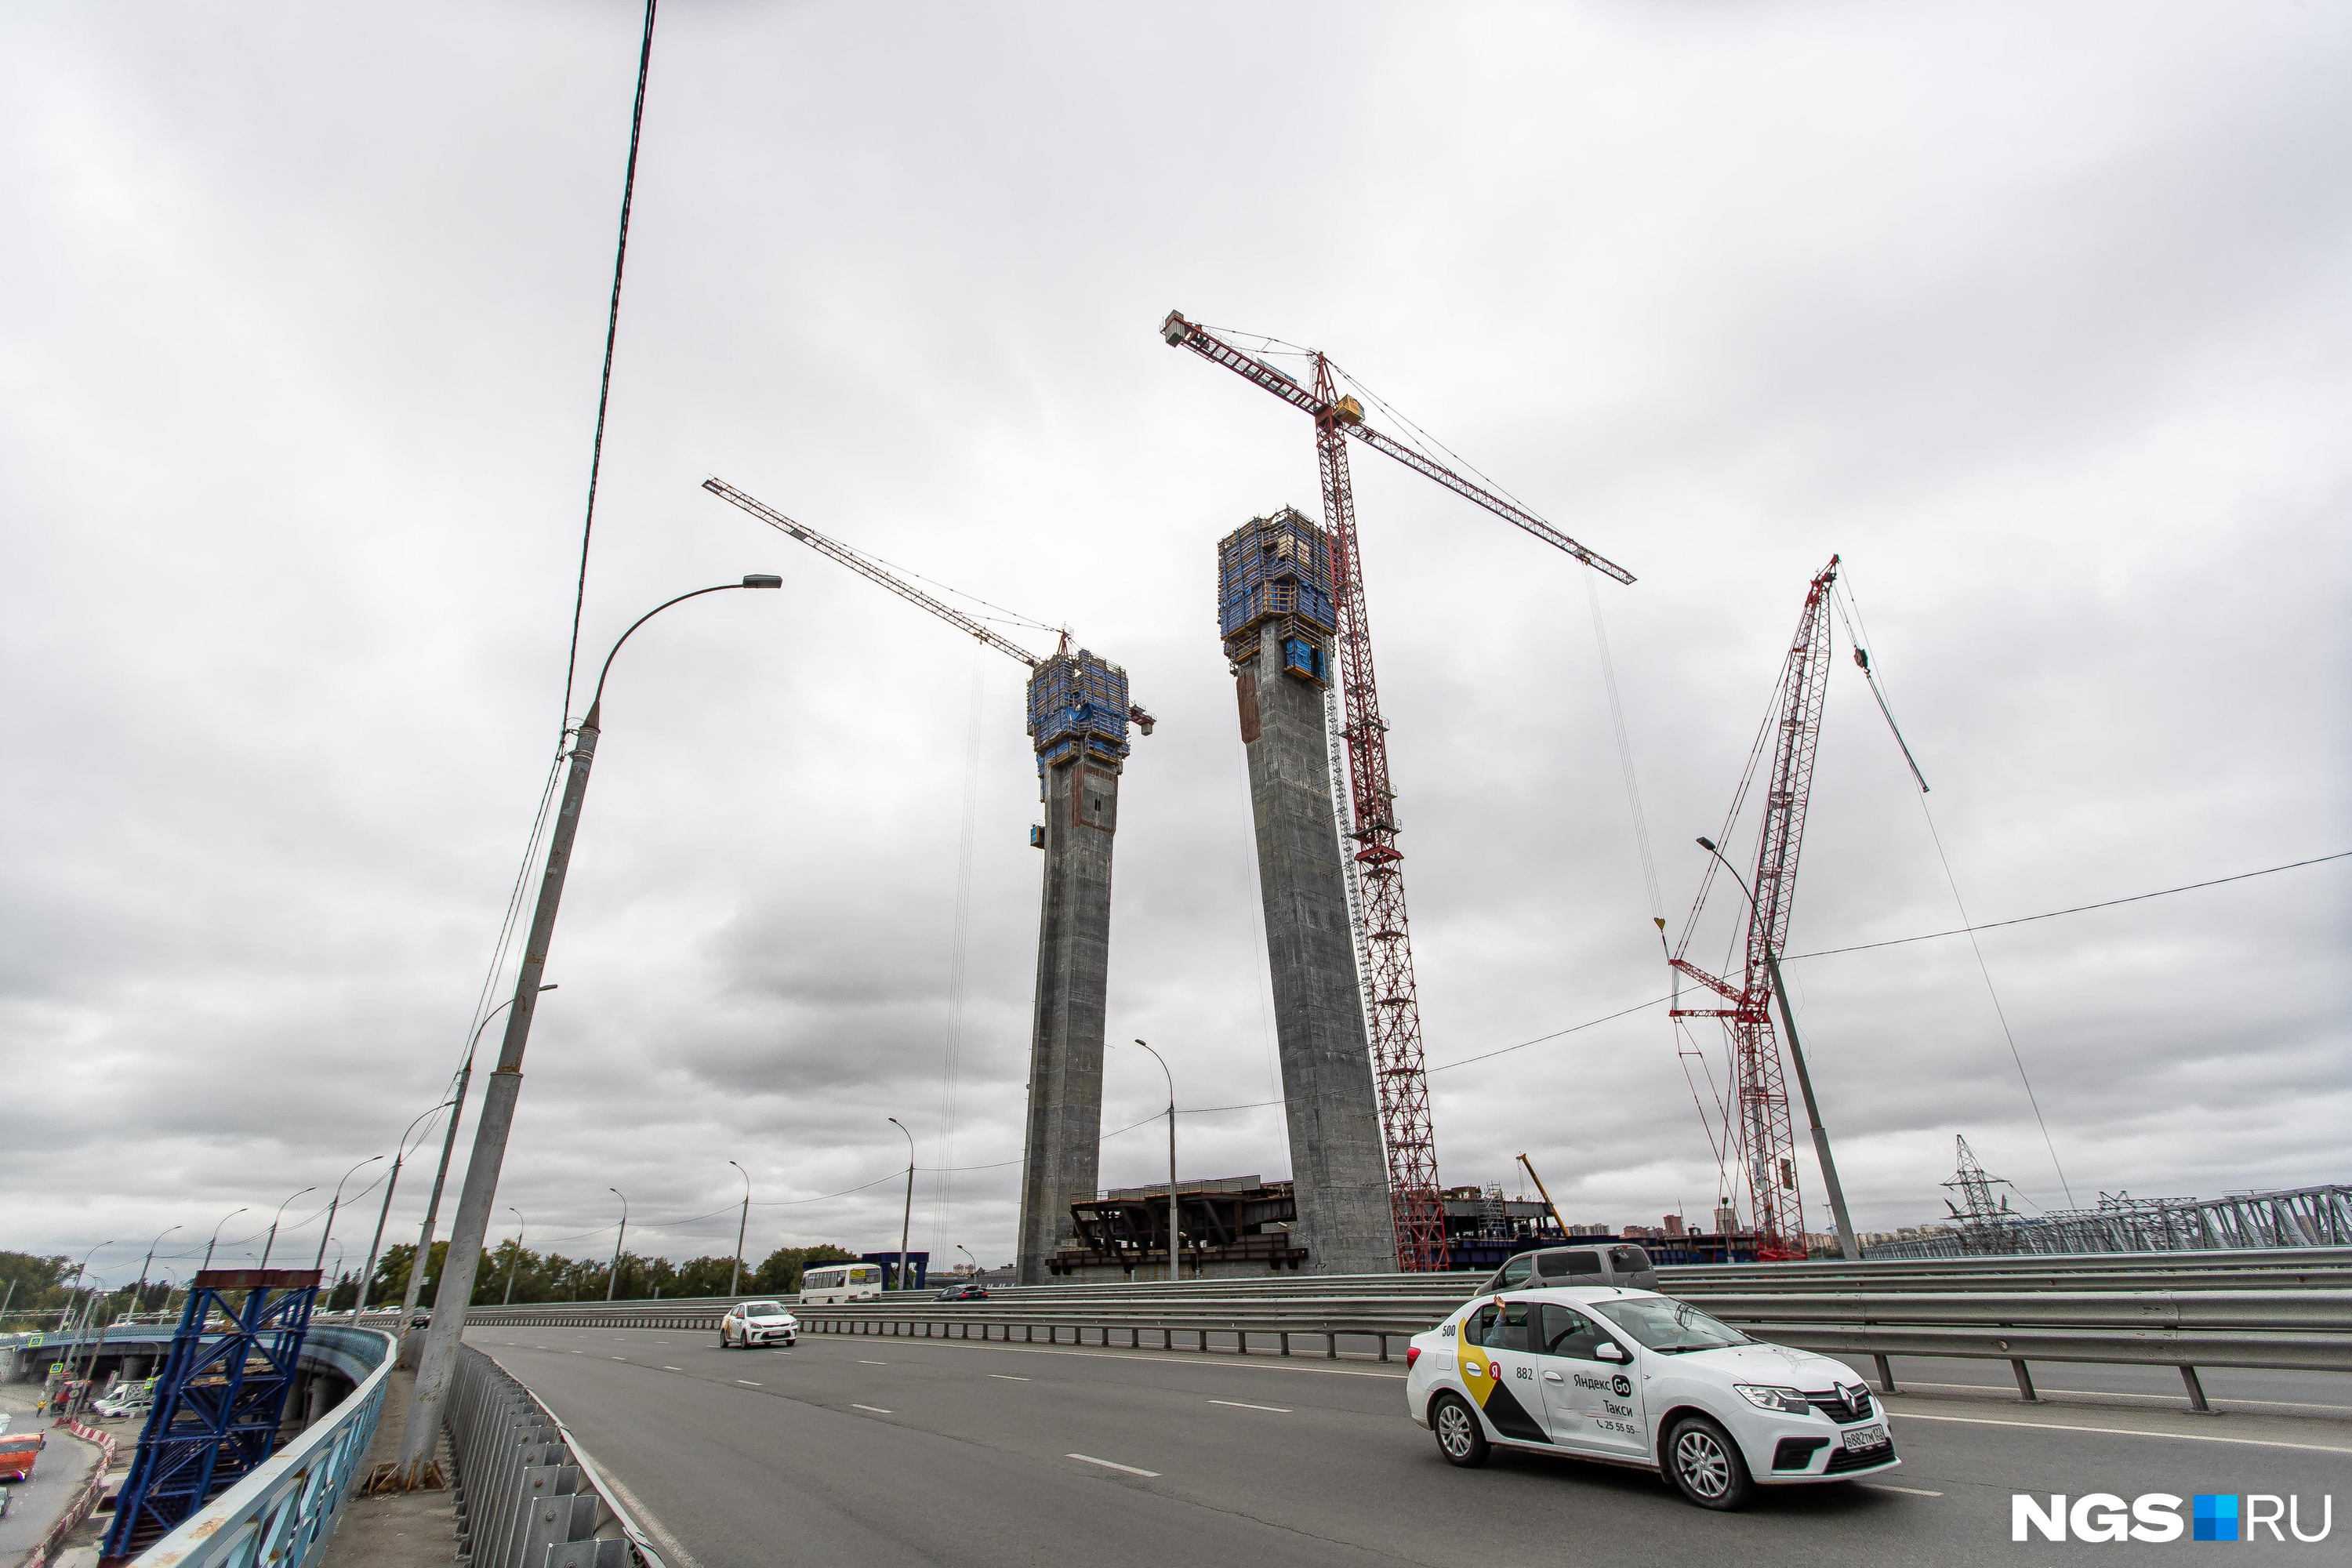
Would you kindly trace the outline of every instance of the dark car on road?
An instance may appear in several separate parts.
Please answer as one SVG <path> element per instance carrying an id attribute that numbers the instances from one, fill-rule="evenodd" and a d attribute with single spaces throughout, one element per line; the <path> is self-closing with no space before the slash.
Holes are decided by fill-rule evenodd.
<path id="1" fill-rule="evenodd" d="M 940 1291 L 935 1300 L 939 1301 L 983 1300 L 988 1299 L 988 1293 L 984 1287 L 974 1283 L 965 1283 L 949 1287 Z"/>

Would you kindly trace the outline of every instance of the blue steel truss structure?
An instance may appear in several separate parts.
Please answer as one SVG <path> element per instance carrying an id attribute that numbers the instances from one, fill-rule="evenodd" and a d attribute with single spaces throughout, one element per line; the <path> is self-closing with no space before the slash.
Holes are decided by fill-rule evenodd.
<path id="1" fill-rule="evenodd" d="M 124 1559 L 143 1550 L 271 1457 L 294 1379 L 321 1276 L 315 1269 L 211 1270 L 197 1274 L 155 1390 L 155 1400 L 102 1550 L 107 1559 Z"/>

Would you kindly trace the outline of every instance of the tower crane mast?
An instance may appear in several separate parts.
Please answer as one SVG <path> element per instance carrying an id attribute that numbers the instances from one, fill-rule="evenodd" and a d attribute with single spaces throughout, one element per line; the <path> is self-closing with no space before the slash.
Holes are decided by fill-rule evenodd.
<path id="1" fill-rule="evenodd" d="M 1405 897 L 1385 724 L 1379 704 L 1347 444 L 1351 438 L 1402 463 L 1617 581 L 1631 584 L 1633 577 L 1515 503 L 1366 424 L 1360 401 L 1339 393 L 1335 368 L 1326 354 L 1314 350 L 1311 387 L 1171 310 L 1160 324 L 1163 340 L 1234 373 L 1310 416 L 1314 424 L 1325 525 L 1331 537 L 1339 676 L 1345 717 L 1349 782 L 1364 917 L 1363 984 L 1374 1073 L 1378 1087 L 1401 1270 L 1443 1270 L 1448 1262 Z"/>
<path id="2" fill-rule="evenodd" d="M 1783 949 L 1790 917 L 1831 659 L 1830 594 L 1840 564 L 1835 555 L 1811 583 L 1764 727 L 1760 730 L 1717 841 L 1727 841 L 1769 740 L 1772 752 L 1753 875 L 1741 975 L 1738 983 L 1710 973 L 1685 957 L 1717 868 L 1712 858 L 1670 962 L 1674 969 L 1715 993 L 1727 1006 L 1673 1009 L 1673 1017 L 1720 1017 L 1732 1041 L 1737 1145 L 1744 1158 L 1759 1261 L 1805 1257 L 1802 1200 L 1794 1163 L 1794 1140 L 1780 1047 L 1769 1015 L 1774 997 L 1773 964 Z"/>

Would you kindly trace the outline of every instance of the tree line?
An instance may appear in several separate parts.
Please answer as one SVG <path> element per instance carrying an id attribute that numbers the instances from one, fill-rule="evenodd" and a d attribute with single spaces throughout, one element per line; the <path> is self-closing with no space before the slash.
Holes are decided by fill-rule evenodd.
<path id="1" fill-rule="evenodd" d="M 509 1239 L 485 1252 L 477 1274 L 472 1300 L 476 1306 L 605 1300 L 612 1269 L 611 1257 L 574 1258 L 521 1248 Z M 713 1297 L 727 1294 L 736 1260 L 729 1255 L 698 1257 L 681 1263 L 624 1252 L 619 1260 L 619 1280 L 612 1294 L 617 1300 Z M 835 1245 L 821 1244 L 808 1247 L 778 1247 L 754 1267 L 747 1258 L 736 1294 L 785 1294 L 798 1291 L 804 1268 L 829 1261 L 855 1261 L 858 1256 Z M 370 1303 L 397 1305 L 404 1297 L 416 1248 L 411 1243 L 389 1247 L 379 1261 L 369 1292 Z M 420 1301 L 431 1303 L 433 1289 L 446 1262 L 446 1242 L 434 1243 Z M 330 1310 L 351 1306 L 357 1298 L 356 1276 L 347 1275 L 337 1283 Z"/>
<path id="2" fill-rule="evenodd" d="M 92 1321 L 108 1322 L 129 1312 L 161 1312 L 176 1300 L 183 1287 L 162 1281 L 151 1282 L 133 1306 L 133 1282 L 107 1291 L 72 1289 L 73 1259 L 0 1250 L 0 1303 L 5 1303 L 5 1321 L 37 1327 L 41 1314 L 59 1314 L 97 1294 L 105 1301 Z M 604 1300 L 612 1258 L 575 1258 L 522 1249 L 509 1240 L 484 1253 L 472 1298 L 475 1306 Z M 711 1297 L 726 1294 L 736 1265 L 732 1256 L 704 1256 L 680 1263 L 623 1252 L 615 1300 Z M 828 1243 L 804 1247 L 779 1247 L 752 1268 L 747 1260 L 737 1295 L 796 1293 L 805 1267 L 831 1261 L 856 1261 L 857 1255 Z M 404 1298 L 415 1246 L 395 1243 L 380 1257 L 367 1296 L 372 1307 L 397 1307 Z M 349 1310 L 359 1300 L 359 1270 L 350 1270 L 321 1290 L 317 1311 Z M 421 1300 L 429 1306 L 446 1258 L 447 1243 L 434 1243 Z"/>

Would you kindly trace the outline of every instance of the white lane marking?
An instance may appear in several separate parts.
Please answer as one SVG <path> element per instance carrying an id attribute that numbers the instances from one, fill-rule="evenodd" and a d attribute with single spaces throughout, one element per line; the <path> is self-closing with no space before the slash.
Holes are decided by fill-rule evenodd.
<path id="1" fill-rule="evenodd" d="M 876 1365 L 877 1366 L 889 1364 L 887 1363 L 880 1361 L 866 1360 L 861 1359 L 859 1364 Z"/>
<path id="2" fill-rule="evenodd" d="M 1274 1413 L 1288 1414 L 1294 1412 L 1286 1407 L 1277 1407 L 1227 1400 L 1211 1399 L 1208 1403 L 1220 1405 Z"/>
<path id="3" fill-rule="evenodd" d="M 855 1408 L 878 1414 L 892 1414 L 893 1412 L 889 1410 L 860 1404 L 853 1404 L 851 1408 Z"/>
<path id="4" fill-rule="evenodd" d="M 2352 1454 L 2352 1447 L 2294 1443 L 2263 1439 L 1999 1419 L 1936 1415 L 1907 1412 L 1887 1412 L 1898 1419 L 2029 1428 L 2099 1435 L 2124 1436 L 2299 1450 Z"/>
<path id="5" fill-rule="evenodd" d="M 1110 1469 L 1145 1478 L 1157 1478 L 1160 1473 L 1076 1453 L 1070 1453 L 1065 1457 Z"/>
<path id="6" fill-rule="evenodd" d="M 992 1373 L 986 1375 L 992 1379 L 1009 1381 L 1030 1381 L 1028 1377 L 1007 1374 L 1001 1374 Z"/>
<path id="7" fill-rule="evenodd" d="M 674 1372 L 679 1372 L 683 1370 L 676 1366 L 664 1365 L 663 1370 L 667 1370 Z"/>
<path id="8" fill-rule="evenodd" d="M 746 1380 L 737 1379 L 736 1382 L 740 1385 L 757 1388 L 763 1386 L 761 1384 Z"/>
<path id="9" fill-rule="evenodd" d="M 628 1358 L 622 1356 L 615 1355 L 608 1358 L 619 1362 L 625 1362 Z"/>
<path id="10" fill-rule="evenodd" d="M 1888 1484 L 1862 1482 L 1857 1484 L 1867 1489 L 1874 1489 L 1927 1498 L 1940 1498 L 1944 1496 L 1944 1492 Z"/>

